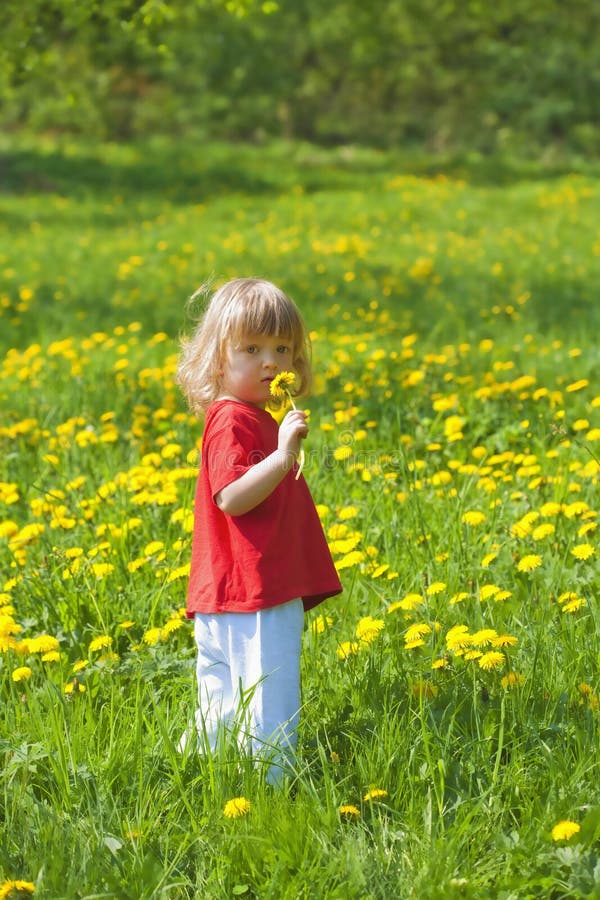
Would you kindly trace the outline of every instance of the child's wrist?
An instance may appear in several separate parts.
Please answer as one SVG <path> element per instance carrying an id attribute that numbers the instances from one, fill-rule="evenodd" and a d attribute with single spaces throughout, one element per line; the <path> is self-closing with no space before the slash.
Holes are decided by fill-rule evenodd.
<path id="1" fill-rule="evenodd" d="M 276 465 L 285 471 L 290 471 L 294 466 L 297 460 L 297 454 L 291 450 L 283 448 L 278 448 L 273 455 L 276 459 Z"/>

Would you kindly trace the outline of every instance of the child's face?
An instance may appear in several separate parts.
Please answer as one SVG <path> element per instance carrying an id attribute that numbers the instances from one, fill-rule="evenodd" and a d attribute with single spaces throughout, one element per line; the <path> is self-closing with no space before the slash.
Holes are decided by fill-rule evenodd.
<path id="1" fill-rule="evenodd" d="M 293 348 L 290 340 L 274 335 L 243 335 L 239 342 L 228 345 L 221 373 L 221 398 L 227 397 L 258 406 L 264 409 L 270 396 L 270 383 L 280 371 L 293 371 Z"/>

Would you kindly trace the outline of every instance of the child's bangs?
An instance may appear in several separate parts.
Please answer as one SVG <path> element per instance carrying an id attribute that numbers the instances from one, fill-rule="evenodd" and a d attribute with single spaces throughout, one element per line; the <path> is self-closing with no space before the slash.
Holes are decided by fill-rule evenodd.
<path id="1" fill-rule="evenodd" d="M 297 347 L 303 343 L 304 331 L 302 322 L 295 308 L 282 300 L 274 303 L 271 298 L 266 298 L 256 295 L 243 304 L 239 304 L 230 323 L 230 339 L 237 343 L 245 335 L 272 335 L 279 336 L 290 342 Z"/>

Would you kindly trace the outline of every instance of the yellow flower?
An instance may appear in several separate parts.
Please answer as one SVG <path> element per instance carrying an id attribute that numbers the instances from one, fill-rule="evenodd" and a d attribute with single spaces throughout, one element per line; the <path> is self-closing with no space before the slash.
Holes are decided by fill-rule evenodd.
<path id="1" fill-rule="evenodd" d="M 270 385 L 270 392 L 272 396 L 280 399 L 284 399 L 287 396 L 292 403 L 289 388 L 295 384 L 296 378 L 293 372 L 283 371 L 276 375 Z"/>
<path id="2" fill-rule="evenodd" d="M 4 900 L 7 897 L 14 891 L 33 894 L 35 891 L 35 887 L 34 883 L 21 880 L 8 880 L 0 884 L 0 900 Z"/>
<path id="3" fill-rule="evenodd" d="M 430 584 L 426 590 L 426 594 L 429 596 L 433 596 L 444 591 L 446 587 L 446 583 L 442 582 L 434 582 Z"/>
<path id="4" fill-rule="evenodd" d="M 489 670 L 502 665 L 505 660 L 504 654 L 499 651 L 489 651 L 478 658 L 478 663 L 481 668 L 485 670 Z"/>
<path id="5" fill-rule="evenodd" d="M 431 627 L 426 623 L 415 623 L 407 629 L 404 638 L 406 644 L 410 644 L 417 640 L 422 638 L 426 635 L 431 633 Z"/>
<path id="6" fill-rule="evenodd" d="M 44 634 L 28 640 L 28 649 L 30 653 L 45 653 L 58 650 L 59 645 L 58 641 L 55 637 Z"/>
<path id="7" fill-rule="evenodd" d="M 431 667 L 433 671 L 439 669 L 444 668 L 449 665 L 449 661 L 447 657 L 441 657 L 434 660 Z"/>
<path id="8" fill-rule="evenodd" d="M 355 806 L 351 805 L 342 805 L 339 809 L 339 814 L 344 817 L 351 818 L 360 818 L 360 813 L 359 809 Z"/>
<path id="9" fill-rule="evenodd" d="M 479 511 L 475 510 L 471 510 L 465 512 L 462 517 L 462 522 L 468 525 L 475 526 L 483 523 L 486 519 L 485 514 Z"/>
<path id="10" fill-rule="evenodd" d="M 581 560 L 586 560 L 592 556 L 595 552 L 595 548 L 591 544 L 587 543 L 583 543 L 576 546 L 571 549 L 571 553 L 576 559 Z"/>
<path id="11" fill-rule="evenodd" d="M 503 634 L 492 640 L 492 646 L 497 647 L 515 646 L 518 642 L 518 638 L 514 636 L 506 634 Z"/>
<path id="12" fill-rule="evenodd" d="M 497 552 L 491 552 L 484 557 L 481 562 L 481 566 L 486 568 L 489 567 L 490 563 L 494 561 L 497 556 Z"/>
<path id="13" fill-rule="evenodd" d="M 276 375 L 270 385 L 270 392 L 273 397 L 282 399 L 287 396 L 291 404 L 293 409 L 297 409 L 289 389 L 295 383 L 296 377 L 293 372 L 283 371 Z M 296 480 L 300 477 L 305 461 L 305 455 L 303 447 L 301 446 L 298 461 L 298 468 L 295 476 Z"/>
<path id="14" fill-rule="evenodd" d="M 30 667 L 26 666 L 15 668 L 12 673 L 12 678 L 14 682 L 19 682 L 24 680 L 28 680 L 32 675 L 32 671 Z"/>
<path id="15" fill-rule="evenodd" d="M 589 381 L 586 379 L 581 379 L 568 385 L 565 389 L 567 393 L 572 393 L 581 390 L 589 385 Z"/>
<path id="16" fill-rule="evenodd" d="M 236 797 L 226 802 L 223 812 L 224 816 L 228 818 L 238 818 L 247 814 L 251 808 L 250 802 L 245 797 Z"/>
<path id="17" fill-rule="evenodd" d="M 424 599 L 421 594 L 409 593 L 401 600 L 392 602 L 386 612 L 391 613 L 399 609 L 406 611 L 410 611 L 424 603 Z"/>
<path id="18" fill-rule="evenodd" d="M 356 627 L 355 633 L 357 638 L 364 643 L 370 643 L 379 636 L 380 632 L 384 629 L 384 622 L 380 619 L 375 619 L 369 615 L 360 619 Z"/>
<path id="19" fill-rule="evenodd" d="M 454 625 L 448 632 L 446 636 L 446 643 L 449 650 L 463 650 L 470 645 L 472 638 L 466 625 Z"/>
<path id="20" fill-rule="evenodd" d="M 333 624 L 333 620 L 330 616 L 318 615 L 312 622 L 310 627 L 313 634 L 318 634 L 322 633 L 329 627 Z"/>
<path id="21" fill-rule="evenodd" d="M 523 572 L 529 572 L 539 567 L 542 563 L 542 559 L 539 555 L 531 554 L 523 557 L 519 562 L 517 566 L 518 571 Z"/>
<path id="22" fill-rule="evenodd" d="M 98 579 L 102 579 L 105 575 L 110 574 L 114 570 L 114 566 L 109 563 L 94 563 L 91 567 L 93 573 Z"/>
<path id="23" fill-rule="evenodd" d="M 93 639 L 92 640 L 89 645 L 89 651 L 92 652 L 112 646 L 112 637 L 104 635 L 105 636 L 99 636 Z"/>
<path id="24" fill-rule="evenodd" d="M 554 841 L 567 840 L 580 831 L 580 825 L 570 820 L 562 820 L 553 827 L 552 832 L 552 837 Z"/>
<path id="25" fill-rule="evenodd" d="M 364 798 L 364 802 L 368 802 L 374 800 L 384 798 L 388 796 L 388 792 L 386 790 L 377 788 L 372 788 L 365 794 Z"/>
<path id="26" fill-rule="evenodd" d="M 337 646 L 336 653 L 338 659 L 344 660 L 348 658 L 352 655 L 358 652 L 359 646 L 358 642 L 354 641 L 344 641 Z"/>
<path id="27" fill-rule="evenodd" d="M 555 532 L 555 526 L 551 523 L 545 523 L 538 526 L 533 530 L 532 534 L 533 540 L 542 540 Z"/>
<path id="28" fill-rule="evenodd" d="M 162 629 L 158 627 L 153 627 L 155 628 L 148 629 L 144 634 L 142 639 L 144 643 L 148 644 L 150 646 L 154 646 L 158 643 L 161 638 L 161 633 Z"/>

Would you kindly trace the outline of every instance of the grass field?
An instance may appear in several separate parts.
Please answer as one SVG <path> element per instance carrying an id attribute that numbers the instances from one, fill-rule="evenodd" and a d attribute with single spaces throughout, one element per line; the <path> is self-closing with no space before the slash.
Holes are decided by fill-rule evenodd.
<path id="1" fill-rule="evenodd" d="M 600 445 L 599 171 L 591 165 L 552 169 L 496 159 L 438 160 L 309 147 L 87 146 L 48 139 L 11 144 L 1 139 L 0 347 L 0 563 L 0 767 L 0 895 L 57 898 L 442 898 L 600 898 L 599 678 L 597 517 Z M 232 744 L 210 759 L 178 754 L 176 744 L 195 706 L 194 647 L 183 611 L 201 423 L 190 417 L 173 381 L 180 334 L 191 326 L 185 300 L 202 280 L 257 273 L 280 283 L 298 301 L 313 332 L 316 377 L 305 471 L 346 590 L 306 617 L 301 754 L 291 791 L 274 792 Z"/>

